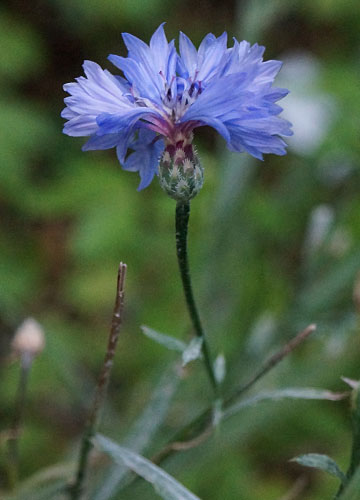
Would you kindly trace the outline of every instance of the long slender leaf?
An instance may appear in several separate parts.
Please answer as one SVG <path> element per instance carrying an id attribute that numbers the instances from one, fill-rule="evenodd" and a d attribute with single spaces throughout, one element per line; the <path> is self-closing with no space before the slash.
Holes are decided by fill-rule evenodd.
<path id="1" fill-rule="evenodd" d="M 155 489 L 164 500 L 199 500 L 199 498 L 192 493 L 171 476 L 162 469 L 140 455 L 128 449 L 118 445 L 109 439 L 98 434 L 93 441 L 96 446 L 111 457 L 117 464 L 126 466 L 142 477 L 147 481 L 152 484 Z"/>
<path id="2" fill-rule="evenodd" d="M 176 351 L 182 353 L 187 347 L 186 343 L 180 340 L 165 334 L 159 332 L 142 324 L 141 329 L 144 335 L 167 348 L 167 349 Z"/>
<path id="3" fill-rule="evenodd" d="M 153 392 L 151 398 L 140 417 L 136 420 L 124 441 L 125 446 L 139 453 L 143 453 L 149 445 L 152 438 L 166 417 L 172 398 L 176 391 L 180 380 L 175 374 L 174 368 L 172 365 L 169 369 L 165 370 Z M 128 469 L 122 465 L 112 464 L 101 476 L 101 482 L 93 495 L 92 500 L 107 500 L 111 498 L 127 483 L 128 475 Z"/>
<path id="4" fill-rule="evenodd" d="M 306 454 L 296 457 L 291 460 L 303 466 L 307 467 L 316 468 L 327 472 L 331 475 L 338 478 L 342 483 L 346 483 L 346 477 L 345 475 L 338 466 L 335 461 L 326 455 L 313 453 Z"/>
<path id="5" fill-rule="evenodd" d="M 201 350 L 203 341 L 200 337 L 195 337 L 187 344 L 180 340 L 165 334 L 159 332 L 142 324 L 141 329 L 144 335 L 170 350 L 176 351 L 182 353 L 183 366 L 194 360 L 201 358 L 202 355 Z"/>
<path id="6" fill-rule="evenodd" d="M 259 393 L 249 398 L 241 400 L 226 408 L 223 418 L 228 418 L 236 414 L 245 408 L 253 406 L 260 402 L 268 400 L 272 401 L 276 401 L 284 399 L 294 399 L 317 400 L 325 400 L 336 401 L 342 399 L 348 395 L 341 393 L 335 393 L 327 390 L 311 388 L 284 388 L 282 389 Z"/>

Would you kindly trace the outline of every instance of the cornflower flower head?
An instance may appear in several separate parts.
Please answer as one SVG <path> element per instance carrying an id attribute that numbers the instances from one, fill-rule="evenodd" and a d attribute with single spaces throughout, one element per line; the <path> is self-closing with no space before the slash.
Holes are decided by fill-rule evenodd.
<path id="1" fill-rule="evenodd" d="M 225 139 L 230 150 L 238 152 L 246 152 L 259 159 L 263 159 L 263 153 L 286 154 L 286 145 L 282 137 L 292 135 L 290 123 L 278 116 L 283 109 L 275 103 L 287 95 L 288 90 L 271 86 L 281 66 L 281 62 L 273 60 L 263 62 L 264 47 L 234 40 L 233 47 L 227 48 L 227 34 L 216 37 L 212 34 L 206 35 L 197 50 L 188 37 L 180 32 L 179 54 L 175 47 L 174 41 L 168 42 L 162 24 L 154 33 L 148 45 L 133 35 L 126 33 L 122 34 L 129 56 L 110 55 L 109 60 L 122 72 L 123 76 L 115 76 L 94 62 L 85 61 L 83 66 L 86 77 L 78 77 L 75 82 L 64 85 L 64 90 L 71 95 L 65 99 L 66 106 L 61 115 L 67 120 L 63 132 L 71 136 L 90 136 L 82 150 L 101 150 L 115 147 L 119 161 L 125 170 L 138 171 L 141 178 L 139 190 L 148 186 L 157 172 L 160 176 L 160 184 L 173 198 L 180 199 L 184 195 L 192 198 L 202 185 L 203 171 L 193 145 L 193 130 L 198 127 L 211 126 Z"/>

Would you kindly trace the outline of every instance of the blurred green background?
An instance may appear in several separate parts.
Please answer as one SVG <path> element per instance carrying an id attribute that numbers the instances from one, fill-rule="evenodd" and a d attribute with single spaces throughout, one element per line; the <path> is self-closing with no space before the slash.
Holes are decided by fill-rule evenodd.
<path id="1" fill-rule="evenodd" d="M 168 38 L 177 38 L 181 29 L 197 44 L 207 32 L 223 33 L 266 46 L 265 59 L 283 59 L 284 65 L 276 84 L 288 87 L 292 93 L 283 102 L 284 116 L 294 123 L 294 137 L 289 140 L 289 153 L 286 157 L 267 156 L 263 163 L 242 155 L 231 154 L 211 130 L 198 129 L 196 140 L 205 169 L 206 185 L 193 203 L 190 224 L 190 257 L 195 291 L 214 354 L 225 354 L 228 368 L 226 390 L 239 384 L 272 350 L 311 322 L 318 323 L 317 334 L 259 384 L 259 388 L 309 386 L 345 391 L 341 376 L 360 379 L 360 347 L 357 311 L 351 295 L 360 265 L 360 62 L 360 3 L 356 0 L 250 1 L 180 0 L 3 0 L 0 9 L 0 333 L 1 378 L 0 432 L 9 428 L 20 367 L 8 357 L 13 332 L 25 317 L 33 316 L 45 327 L 47 346 L 33 367 L 21 451 L 21 477 L 26 478 L 41 468 L 66 459 L 80 437 L 95 378 L 102 363 L 114 299 L 118 261 L 128 263 L 126 319 L 118 350 L 102 432 L 121 441 L 175 356 L 142 335 L 142 323 L 187 341 L 191 334 L 179 279 L 174 246 L 174 202 L 163 193 L 155 179 L 147 190 L 137 193 L 138 175 L 121 171 L 114 150 L 81 153 L 82 140 L 62 135 L 63 85 L 81 74 L 84 58 L 112 69 L 106 58 L 109 53 L 126 55 L 120 34 L 127 31 L 147 41 L 161 21 L 165 21 Z M 166 469 L 202 499 L 250 500 L 327 499 L 338 489 L 336 480 L 287 461 L 295 455 L 311 452 L 328 453 L 346 469 L 351 441 L 349 402 L 265 402 L 228 420 L 210 441 L 196 449 L 178 455 L 166 463 Z M 159 443 L 210 403 L 211 393 L 201 364 L 194 363 L 180 382 L 165 421 L 145 452 L 155 451 Z M 142 484 L 113 496 L 117 499 L 158 498 L 150 487 Z M 4 478 L 4 445 L 1 441 L 0 478 Z M 294 486 L 299 496 L 289 496 Z"/>

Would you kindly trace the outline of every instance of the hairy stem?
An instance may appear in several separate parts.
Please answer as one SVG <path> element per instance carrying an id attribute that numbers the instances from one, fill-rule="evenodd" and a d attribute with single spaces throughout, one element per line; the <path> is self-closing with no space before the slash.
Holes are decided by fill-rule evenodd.
<path id="1" fill-rule="evenodd" d="M 216 395 L 218 392 L 218 385 L 215 377 L 209 349 L 205 335 L 196 306 L 193 294 L 189 269 L 187 253 L 187 240 L 188 224 L 190 213 L 190 201 L 186 202 L 178 202 L 176 206 L 176 247 L 179 266 L 186 302 L 191 320 L 196 334 L 202 341 L 202 350 L 206 369 L 212 386 Z"/>
<path id="2" fill-rule="evenodd" d="M 100 420 L 107 389 L 116 348 L 122 323 L 124 300 L 124 290 L 126 271 L 127 267 L 125 263 L 120 263 L 118 274 L 117 291 L 110 332 L 107 349 L 102 369 L 98 380 L 92 405 L 87 422 L 81 445 L 77 472 L 75 481 L 69 490 L 71 500 L 78 500 L 82 495 L 89 461 L 89 457 L 92 446 L 91 440 L 96 433 Z"/>

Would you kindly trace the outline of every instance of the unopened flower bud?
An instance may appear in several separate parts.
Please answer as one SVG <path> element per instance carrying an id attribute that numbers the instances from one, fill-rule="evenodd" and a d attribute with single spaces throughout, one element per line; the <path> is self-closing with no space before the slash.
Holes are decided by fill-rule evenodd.
<path id="1" fill-rule="evenodd" d="M 44 349 L 45 345 L 45 339 L 44 332 L 42 328 L 38 322 L 32 318 L 27 318 L 18 328 L 15 333 L 12 343 L 12 347 L 15 353 L 19 355 L 27 354 L 33 357 L 37 355 Z"/>
<path id="2" fill-rule="evenodd" d="M 191 143 L 190 144 L 185 141 L 179 141 L 176 145 L 168 144 L 160 160 L 159 167 L 159 179 L 161 187 L 169 196 L 178 201 L 188 201 L 196 196 L 202 187 L 204 178 L 203 171 L 199 158 Z"/>

